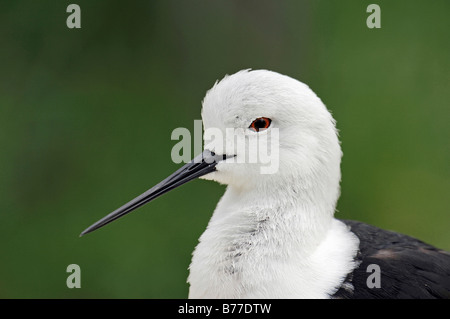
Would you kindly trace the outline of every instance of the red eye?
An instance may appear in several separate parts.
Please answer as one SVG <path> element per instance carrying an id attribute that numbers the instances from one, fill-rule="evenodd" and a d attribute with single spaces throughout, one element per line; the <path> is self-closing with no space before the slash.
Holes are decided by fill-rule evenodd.
<path id="1" fill-rule="evenodd" d="M 270 126 L 271 122 L 271 119 L 263 117 L 262 117 L 254 120 L 249 127 L 252 130 L 256 132 L 258 132 L 266 129 Z"/>

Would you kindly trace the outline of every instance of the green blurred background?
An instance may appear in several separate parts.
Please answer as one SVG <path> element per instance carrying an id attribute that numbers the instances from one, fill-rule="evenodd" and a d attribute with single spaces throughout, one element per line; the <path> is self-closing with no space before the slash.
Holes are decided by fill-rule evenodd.
<path id="1" fill-rule="evenodd" d="M 337 120 L 344 151 L 342 193 L 338 206 L 337 218 L 355 219 L 415 236 L 438 247 L 450 250 L 450 173 L 449 122 L 450 80 L 449 1 L 204 1 L 73 1 L 81 7 L 81 29 L 66 28 L 68 1 L 0 1 L 0 298 L 186 298 L 188 293 L 187 276 L 192 251 L 225 187 L 212 182 L 197 180 L 160 198 L 123 219 L 80 239 L 78 234 L 92 223 L 154 185 L 180 166 L 171 162 L 171 149 L 177 143 L 169 138 L 175 127 L 193 128 L 195 119 L 200 119 L 201 99 L 217 79 L 245 68 L 274 70 L 304 81 L 320 96 Z M 374 2 L 381 6 L 381 30 L 366 27 L 367 5 Z M 68 289 L 66 267 L 73 262 L 81 267 L 81 289 Z"/>

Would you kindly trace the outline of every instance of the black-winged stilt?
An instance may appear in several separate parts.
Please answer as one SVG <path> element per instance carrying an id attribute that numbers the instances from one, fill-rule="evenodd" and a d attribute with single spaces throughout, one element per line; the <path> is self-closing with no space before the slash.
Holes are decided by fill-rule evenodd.
<path id="1" fill-rule="evenodd" d="M 217 138 L 206 145 L 204 152 L 163 181 L 86 229 L 81 235 L 91 232 L 128 213 L 159 196 L 197 177 L 213 180 L 228 186 L 193 254 L 188 281 L 190 285 L 189 297 L 194 298 L 450 298 L 450 254 L 410 237 L 357 222 L 334 219 L 336 203 L 340 194 L 340 163 L 342 154 L 334 120 L 323 103 L 308 86 L 290 77 L 266 70 L 244 70 L 218 81 L 207 94 L 203 102 L 202 118 L 205 131 L 214 128 L 223 133 L 229 128 L 234 129 L 232 137 Z M 251 148 L 238 148 L 237 144 L 247 146 L 261 139 L 270 142 L 269 152 L 278 160 L 275 170 L 269 173 L 261 173 L 267 163 L 249 160 Z M 378 288 L 368 285 L 368 277 L 372 274 L 366 270 L 372 265 L 378 266 L 379 276 Z"/>

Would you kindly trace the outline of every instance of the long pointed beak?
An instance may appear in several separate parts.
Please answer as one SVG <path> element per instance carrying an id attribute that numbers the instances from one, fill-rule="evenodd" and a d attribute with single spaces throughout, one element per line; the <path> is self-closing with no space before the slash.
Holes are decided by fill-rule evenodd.
<path id="1" fill-rule="evenodd" d="M 140 207 L 165 193 L 194 179 L 207 174 L 216 170 L 215 166 L 227 157 L 226 155 L 218 155 L 208 150 L 206 150 L 196 157 L 190 162 L 185 165 L 168 177 L 144 193 L 124 205 L 98 221 L 83 231 L 80 235 L 80 237 L 95 230 L 100 228 Z"/>

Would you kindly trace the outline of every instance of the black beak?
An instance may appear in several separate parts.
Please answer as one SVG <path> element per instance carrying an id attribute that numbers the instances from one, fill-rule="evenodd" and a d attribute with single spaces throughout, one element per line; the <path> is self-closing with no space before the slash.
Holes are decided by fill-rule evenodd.
<path id="1" fill-rule="evenodd" d="M 93 224 L 81 233 L 80 237 L 106 225 L 111 222 L 129 213 L 165 193 L 194 179 L 207 174 L 216 170 L 215 166 L 227 157 L 226 155 L 218 155 L 206 149 L 205 151 L 161 182 L 144 193 L 129 202 Z"/>

